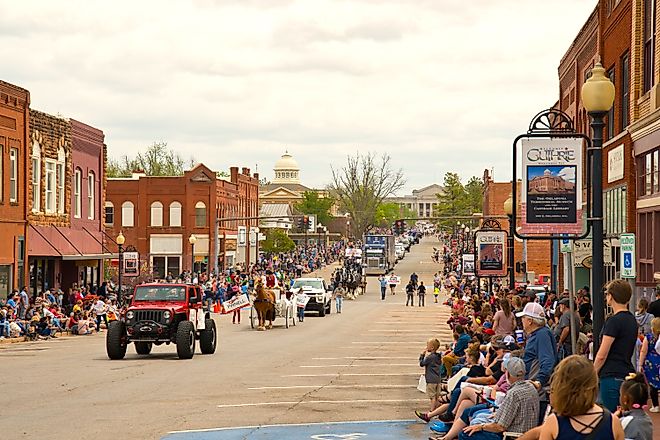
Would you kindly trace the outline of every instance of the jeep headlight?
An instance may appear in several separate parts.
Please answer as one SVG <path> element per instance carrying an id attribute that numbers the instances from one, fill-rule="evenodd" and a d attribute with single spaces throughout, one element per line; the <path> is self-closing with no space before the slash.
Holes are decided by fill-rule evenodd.
<path id="1" fill-rule="evenodd" d="M 132 311 L 128 311 L 126 315 L 126 318 L 130 320 L 131 318 L 132 320 L 134 316 L 134 312 Z"/>
<path id="2" fill-rule="evenodd" d="M 163 317 L 165 320 L 169 320 L 171 316 L 171 315 L 170 311 L 166 311 L 163 313 Z"/>

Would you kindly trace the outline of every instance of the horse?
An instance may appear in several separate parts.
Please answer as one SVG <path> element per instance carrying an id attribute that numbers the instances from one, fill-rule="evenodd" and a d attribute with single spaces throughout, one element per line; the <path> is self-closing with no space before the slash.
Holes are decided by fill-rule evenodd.
<path id="1" fill-rule="evenodd" d="M 258 321 L 258 330 L 263 331 L 267 328 L 272 330 L 272 323 L 275 317 L 275 293 L 271 290 L 266 290 L 261 283 L 256 286 L 256 298 L 254 301 L 254 306 L 257 313 Z M 266 320 L 269 320 L 269 326 L 265 325 Z"/>

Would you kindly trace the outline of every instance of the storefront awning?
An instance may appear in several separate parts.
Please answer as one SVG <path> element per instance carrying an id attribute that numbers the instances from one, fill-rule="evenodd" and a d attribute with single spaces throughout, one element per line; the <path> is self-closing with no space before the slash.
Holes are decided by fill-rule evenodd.
<path id="1" fill-rule="evenodd" d="M 28 234 L 28 255 L 31 257 L 60 257 L 64 260 L 96 260 L 100 259 L 111 258 L 111 254 L 104 252 L 102 244 L 102 233 L 99 231 L 92 231 L 52 226 L 29 225 Z"/>

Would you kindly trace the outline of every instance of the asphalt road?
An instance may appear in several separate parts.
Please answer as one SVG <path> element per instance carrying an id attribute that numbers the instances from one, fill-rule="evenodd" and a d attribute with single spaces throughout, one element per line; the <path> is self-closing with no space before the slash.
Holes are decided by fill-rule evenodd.
<path id="1" fill-rule="evenodd" d="M 220 427 L 290 423 L 302 423 L 359 420 L 390 420 L 414 418 L 413 409 L 429 407 L 425 395 L 416 390 L 418 378 L 423 371 L 416 362 L 429 337 L 439 337 L 443 343 L 450 341 L 451 334 L 446 324 L 448 308 L 434 303 L 429 289 L 426 307 L 405 307 L 403 285 L 381 302 L 377 279 L 370 276 L 366 294 L 353 301 L 345 301 L 343 314 L 332 313 L 323 318 L 308 314 L 304 323 L 285 329 L 280 318 L 271 331 L 261 332 L 250 329 L 247 312 L 240 325 L 232 325 L 230 316 L 215 316 L 219 331 L 219 345 L 215 355 L 197 355 L 191 360 L 178 360 L 174 346 L 156 346 L 150 356 L 138 356 L 131 346 L 123 361 L 110 361 L 105 354 L 105 334 L 9 345 L 0 347 L 0 360 L 3 370 L 0 386 L 4 397 L 0 410 L 3 439 L 34 438 L 67 439 L 78 437 L 101 439 L 137 439 L 160 438 L 169 432 Z M 433 273 L 440 268 L 429 259 L 436 240 L 428 237 L 418 245 L 396 267 L 395 273 L 406 280 L 415 270 L 424 282 L 432 286 Z M 418 424 L 420 433 L 427 432 L 424 424 Z"/>

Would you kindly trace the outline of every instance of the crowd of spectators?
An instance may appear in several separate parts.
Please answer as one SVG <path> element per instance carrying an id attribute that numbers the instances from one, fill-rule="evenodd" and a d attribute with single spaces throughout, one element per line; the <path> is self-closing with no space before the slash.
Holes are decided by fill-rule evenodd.
<path id="1" fill-rule="evenodd" d="M 598 353 L 592 353 L 592 310 L 588 288 L 580 289 L 574 299 L 569 298 L 569 292 L 535 292 L 522 289 L 508 290 L 495 287 L 492 292 L 481 291 L 474 280 L 462 278 L 455 273 L 446 273 L 442 281 L 443 291 L 447 296 L 446 304 L 452 311 L 448 324 L 454 332 L 454 342 L 442 349 L 431 340 L 420 357 L 420 366 L 424 367 L 431 410 L 415 412 L 418 417 L 428 423 L 435 436 L 444 440 L 458 439 L 501 439 L 506 431 L 524 433 L 523 439 L 585 438 L 592 430 L 605 430 L 594 438 L 625 438 L 651 440 L 652 425 L 645 411 L 648 398 L 652 401 L 651 412 L 659 412 L 658 397 L 660 358 L 660 320 L 648 312 L 650 306 L 645 300 L 639 304 L 635 316 L 628 309 L 632 294 L 630 283 L 617 279 L 609 283 L 604 293 L 611 313 L 605 323 Z"/>

